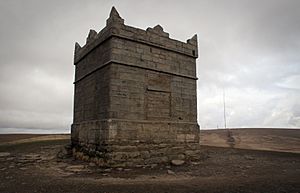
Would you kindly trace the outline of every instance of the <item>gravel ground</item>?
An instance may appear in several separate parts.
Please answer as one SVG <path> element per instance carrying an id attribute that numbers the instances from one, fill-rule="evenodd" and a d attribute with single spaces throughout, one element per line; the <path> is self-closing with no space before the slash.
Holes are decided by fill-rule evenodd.
<path id="1" fill-rule="evenodd" d="M 246 150 L 224 147 L 219 147 L 201 146 L 202 151 L 200 155 L 201 160 L 197 162 L 186 163 L 181 166 L 159 165 L 148 168 L 99 168 L 94 165 L 69 158 L 57 158 L 57 154 L 65 145 L 69 143 L 69 140 L 49 140 L 47 141 L 35 141 L 19 144 L 0 145 L 0 192 L 10 193 L 11 192 L 23 193 L 36 192 L 50 192 L 61 193 L 69 192 L 76 193 L 89 192 L 93 193 L 128 192 L 179 192 L 206 192 L 211 193 L 215 192 L 222 193 L 247 192 L 251 193 L 256 192 L 269 193 L 282 192 L 293 193 L 300 192 L 300 154 L 294 153 L 267 151 Z"/>

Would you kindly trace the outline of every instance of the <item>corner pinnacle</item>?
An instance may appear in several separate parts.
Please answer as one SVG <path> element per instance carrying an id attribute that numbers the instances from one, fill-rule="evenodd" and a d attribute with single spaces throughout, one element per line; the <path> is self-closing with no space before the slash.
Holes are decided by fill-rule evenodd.
<path id="1" fill-rule="evenodd" d="M 110 18 L 121 18 L 118 12 L 114 6 L 113 6 L 110 13 Z"/>
<path id="2" fill-rule="evenodd" d="M 193 37 L 187 40 L 187 43 L 194 45 L 197 45 L 197 35 L 196 33 Z"/>
<path id="3" fill-rule="evenodd" d="M 75 44 L 75 53 L 79 51 L 81 48 L 80 44 L 77 42 Z"/>
<path id="4" fill-rule="evenodd" d="M 195 35 L 190 39 L 196 40 L 197 42 L 197 34 L 193 34 Z"/>
<path id="5" fill-rule="evenodd" d="M 106 23 L 108 24 L 106 25 L 120 24 L 124 24 L 124 19 L 121 18 L 118 12 L 114 6 L 113 6 L 110 13 L 109 18 L 108 18 Z"/>

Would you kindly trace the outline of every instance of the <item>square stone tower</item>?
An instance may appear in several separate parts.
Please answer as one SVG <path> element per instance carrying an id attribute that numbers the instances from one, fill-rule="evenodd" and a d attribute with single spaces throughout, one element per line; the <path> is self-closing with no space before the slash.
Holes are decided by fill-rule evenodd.
<path id="1" fill-rule="evenodd" d="M 74 60 L 75 70 L 74 117 L 72 127 L 72 144 L 75 157 L 86 160 L 92 161 L 102 166 L 128 166 L 145 165 L 168 162 L 174 159 L 180 159 L 189 160 L 197 157 L 199 142 L 199 127 L 197 123 L 196 82 L 196 60 L 198 56 L 197 39 L 196 35 L 184 43 L 170 38 L 160 25 L 144 30 L 124 25 L 124 21 L 113 6 L 105 27 L 98 33 L 91 29 L 89 33 L 86 42 L 83 48 L 76 42 Z"/>

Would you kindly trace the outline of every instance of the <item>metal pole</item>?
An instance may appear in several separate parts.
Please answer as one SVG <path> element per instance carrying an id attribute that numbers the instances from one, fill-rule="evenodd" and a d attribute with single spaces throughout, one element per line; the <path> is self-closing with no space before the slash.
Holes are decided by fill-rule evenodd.
<path id="1" fill-rule="evenodd" d="M 226 111 L 225 98 L 225 91 L 223 87 L 223 100 L 224 114 L 224 128 L 226 129 L 227 128 L 226 123 Z"/>

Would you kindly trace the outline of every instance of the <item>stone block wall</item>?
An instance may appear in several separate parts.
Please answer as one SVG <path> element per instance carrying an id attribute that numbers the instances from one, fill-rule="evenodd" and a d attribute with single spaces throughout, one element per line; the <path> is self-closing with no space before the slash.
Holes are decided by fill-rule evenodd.
<path id="1" fill-rule="evenodd" d="M 124 25 L 124 21 L 113 7 L 107 22 L 106 27 L 98 33 L 91 29 L 87 39 L 86 45 L 82 47 L 76 43 L 74 60 L 75 68 L 74 118 L 72 128 L 72 143 L 74 147 L 74 153 L 78 158 L 89 160 L 103 166 L 129 166 L 168 162 L 173 159 L 194 159 L 197 155 L 199 143 L 199 128 L 197 122 L 196 83 L 196 60 L 198 56 L 197 37 L 195 36 L 185 43 L 169 38 L 169 34 L 163 31 L 162 27 L 158 25 L 146 30 L 139 29 Z"/>

